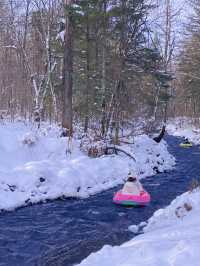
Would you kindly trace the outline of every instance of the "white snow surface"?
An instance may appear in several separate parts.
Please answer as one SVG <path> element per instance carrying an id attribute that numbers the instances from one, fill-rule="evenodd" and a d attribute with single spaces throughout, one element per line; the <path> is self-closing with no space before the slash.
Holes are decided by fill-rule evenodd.
<path id="1" fill-rule="evenodd" d="M 171 169 L 175 163 L 174 157 L 170 155 L 167 149 L 167 144 L 163 141 L 159 144 L 156 143 L 146 135 L 136 137 L 133 145 L 119 147 L 131 153 L 136 158 L 136 162 L 123 155 L 111 155 L 93 159 L 81 152 L 79 146 L 81 141 L 77 138 L 74 138 L 72 144 L 72 153 L 66 156 L 66 150 L 68 139 L 60 137 L 60 130 L 57 126 L 43 125 L 40 130 L 36 129 L 33 125 L 21 122 L 9 123 L 0 124 L 0 210 L 13 210 L 18 207 L 33 203 L 44 201 L 48 199 L 55 199 L 63 196 L 68 197 L 81 197 L 83 198 L 123 183 L 125 178 L 130 170 L 140 178 L 143 178 L 155 174 L 154 167 L 157 167 L 160 172 L 166 169 Z"/>
<path id="2" fill-rule="evenodd" d="M 171 119 L 168 124 L 167 126 L 167 130 L 169 134 L 176 136 L 188 138 L 189 140 L 195 144 L 200 144 L 200 129 L 194 126 L 191 119 L 190 119 L 186 117 L 178 117 L 175 119 Z"/>
<path id="3" fill-rule="evenodd" d="M 99 252 L 91 254 L 91 255 L 80 263 L 79 266 L 160 266 L 200 266 L 200 191 L 199 189 L 190 193 L 188 192 L 176 198 L 169 206 L 164 209 L 161 209 L 155 212 L 153 216 L 149 219 L 148 224 L 144 229 L 144 234 L 137 236 L 130 241 L 120 246 L 110 247 L 112 246 L 104 246 Z M 184 208 L 184 203 L 193 208 L 188 211 Z"/>

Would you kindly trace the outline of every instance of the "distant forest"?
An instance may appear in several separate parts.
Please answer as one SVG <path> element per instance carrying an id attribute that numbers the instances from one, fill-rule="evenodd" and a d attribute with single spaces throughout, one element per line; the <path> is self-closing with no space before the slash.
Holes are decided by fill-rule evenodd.
<path id="1" fill-rule="evenodd" d="M 117 139 L 120 129 L 128 127 L 135 121 L 142 119 L 148 122 L 147 131 L 151 131 L 155 126 L 166 122 L 169 117 L 182 116 L 190 116 L 195 123 L 199 123 L 200 105 L 200 0 L 193 0 L 184 5 L 178 5 L 176 0 L 83 0 L 0 0 L 0 112 L 1 120 L 8 116 L 12 121 L 19 117 L 34 121 L 39 124 L 42 120 L 59 123 L 66 129 L 68 135 L 72 135 L 74 123 L 81 123 L 86 133 L 89 128 L 96 128 L 104 137 L 110 129 L 115 133 Z M 187 7 L 192 13 L 186 18 L 184 14 Z"/>

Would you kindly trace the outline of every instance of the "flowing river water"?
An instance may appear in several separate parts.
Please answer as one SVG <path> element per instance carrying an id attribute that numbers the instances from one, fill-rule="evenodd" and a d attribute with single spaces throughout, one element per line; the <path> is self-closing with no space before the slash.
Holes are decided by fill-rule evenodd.
<path id="1" fill-rule="evenodd" d="M 144 179 L 142 182 L 144 186 L 151 194 L 152 200 L 149 206 L 141 208 L 128 208 L 117 206 L 112 203 L 113 193 L 119 189 L 114 188 L 82 200 L 71 199 L 63 200 L 57 200 L 43 204 L 39 204 L 19 209 L 13 212 L 5 212 L 0 214 L 0 266 L 65 266 L 71 266 L 79 263 L 92 252 L 99 250 L 104 245 L 119 245 L 133 238 L 134 234 L 127 229 L 131 224 L 137 224 L 150 218 L 154 211 L 167 205 L 177 196 L 184 192 L 188 189 L 191 179 L 198 178 L 200 170 L 200 148 L 196 146 L 186 149 L 178 147 L 182 139 L 166 135 L 169 152 L 175 156 L 177 163 L 174 170 L 163 173 Z"/>

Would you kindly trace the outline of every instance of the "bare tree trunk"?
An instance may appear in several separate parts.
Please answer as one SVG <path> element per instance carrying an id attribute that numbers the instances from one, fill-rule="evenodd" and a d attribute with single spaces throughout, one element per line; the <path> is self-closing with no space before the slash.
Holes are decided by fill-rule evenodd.
<path id="1" fill-rule="evenodd" d="M 26 60 L 25 55 L 27 39 L 28 28 L 29 10 L 31 2 L 31 0 L 26 0 L 26 9 L 25 18 L 24 33 L 22 49 L 24 50 L 24 53 L 22 53 L 22 80 L 23 88 L 25 88 L 25 93 L 24 91 L 25 96 L 23 105 L 22 106 L 24 105 L 24 108 L 22 110 L 22 115 L 23 113 L 26 118 L 26 114 L 28 107 L 28 92 L 26 87 L 28 82 L 27 81 Z"/>
<path id="2" fill-rule="evenodd" d="M 73 46 L 72 42 L 73 36 L 72 38 L 73 33 L 72 18 L 72 16 L 70 12 L 70 8 L 73 2 L 73 0 L 64 0 L 64 5 L 67 10 L 65 10 L 66 16 L 65 15 L 66 23 L 65 41 L 64 46 L 64 71 L 63 75 L 64 95 L 64 100 L 63 98 L 64 104 L 63 108 L 62 121 L 62 127 L 66 129 L 69 136 L 72 136 L 73 131 L 72 122 L 73 118 L 72 107 L 72 95 L 73 79 L 72 75 L 73 71 L 73 53 L 72 46 Z"/>
<path id="3" fill-rule="evenodd" d="M 154 121 L 156 121 L 157 113 L 158 105 L 160 90 L 160 86 L 158 85 L 155 98 L 155 104 L 153 113 Z"/>
<path id="4" fill-rule="evenodd" d="M 103 32 L 102 49 L 102 81 L 101 79 L 102 83 L 102 90 L 105 95 L 106 85 L 106 44 L 105 46 L 106 42 L 106 12 L 107 4 L 105 0 L 103 3 Z"/>
<path id="5" fill-rule="evenodd" d="M 102 74 L 101 83 L 103 95 L 102 106 L 102 114 L 101 127 L 102 135 L 104 136 L 106 132 L 106 95 L 106 12 L 107 4 L 105 0 L 103 3 L 103 20 L 102 43 Z"/>
<path id="6" fill-rule="evenodd" d="M 172 56 L 174 48 L 174 40 L 172 40 L 172 17 L 173 19 L 172 11 L 171 0 L 165 0 L 166 9 L 166 13 L 165 30 L 165 44 L 164 49 L 165 71 L 171 70 Z M 167 122 L 168 108 L 168 102 L 167 100 L 164 106 L 164 115 L 163 122 L 165 123 Z"/>
<path id="7" fill-rule="evenodd" d="M 123 75 L 125 63 L 124 58 L 126 42 L 126 16 L 125 18 L 126 10 L 126 2 L 122 0 L 121 5 L 122 12 L 121 21 L 120 40 L 120 46 L 119 50 L 120 58 L 120 70 L 118 74 L 118 77 L 116 91 L 116 96 L 115 115 L 115 122 L 114 120 L 115 127 L 115 131 L 114 142 L 117 146 L 119 143 L 119 134 L 120 120 L 121 106 L 122 102 L 121 95 L 121 91 L 123 91 L 125 86 L 124 85 L 124 79 Z"/>
<path id="8" fill-rule="evenodd" d="M 165 36 L 165 42 L 164 55 L 166 67 L 167 69 L 168 61 L 169 59 L 170 61 L 169 55 L 170 57 L 170 51 L 169 51 L 171 47 L 170 48 L 171 44 L 171 0 L 166 0 L 166 13 Z"/>
<path id="9" fill-rule="evenodd" d="M 90 31 L 89 22 L 88 13 L 87 15 L 86 38 L 87 45 L 86 52 L 86 92 L 85 90 L 86 95 L 85 112 L 86 112 L 85 117 L 84 133 L 85 132 L 87 132 L 89 121 L 89 100 L 90 82 Z"/>

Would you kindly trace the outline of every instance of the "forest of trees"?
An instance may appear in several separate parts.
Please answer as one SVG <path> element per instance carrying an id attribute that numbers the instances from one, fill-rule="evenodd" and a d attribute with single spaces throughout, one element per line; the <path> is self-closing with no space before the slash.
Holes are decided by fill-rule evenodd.
<path id="1" fill-rule="evenodd" d="M 130 124 L 134 119 L 141 118 L 150 121 L 149 127 L 153 127 L 155 123 L 166 122 L 167 116 L 184 115 L 198 117 L 200 110 L 200 95 L 199 91 L 200 75 L 199 69 L 200 57 L 200 1 L 196 0 L 191 1 L 194 12 L 187 25 L 183 25 L 181 41 L 177 33 L 177 23 L 181 23 L 181 18 L 182 7 L 176 5 L 177 1 L 171 0 L 82 0 L 0 0 L 0 112 L 1 118 L 8 116 L 13 120 L 18 116 L 38 122 L 46 120 L 59 123 L 67 130 L 67 134 L 72 135 L 73 130 L 72 125 L 76 122 L 82 123 L 85 133 L 90 127 L 97 126 L 102 136 L 106 135 L 110 128 L 114 132 L 117 143 L 118 132 L 120 128 Z"/>
<path id="2" fill-rule="evenodd" d="M 183 115 L 191 117 L 193 120 L 193 122 L 199 124 L 200 106 L 200 53 L 200 0 L 192 0 L 190 4 L 192 5 L 193 11 L 192 15 L 189 19 L 188 24 L 186 27 L 184 39 L 181 51 L 179 55 L 177 66 L 177 96 L 178 96 L 176 100 L 177 104 L 177 109 L 176 111 L 177 115 Z"/>

